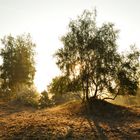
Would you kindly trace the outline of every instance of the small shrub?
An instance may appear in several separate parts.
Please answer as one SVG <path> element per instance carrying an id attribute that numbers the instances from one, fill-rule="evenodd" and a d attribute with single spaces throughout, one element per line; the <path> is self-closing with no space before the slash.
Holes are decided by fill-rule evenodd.
<path id="1" fill-rule="evenodd" d="M 35 107 L 37 107 L 39 102 L 39 95 L 34 87 L 31 87 L 31 88 L 24 86 L 26 87 L 19 89 L 21 90 L 16 93 L 15 101 L 16 101 L 24 105 Z"/>
<path id="2" fill-rule="evenodd" d="M 41 94 L 39 102 L 39 107 L 42 108 L 49 107 L 53 105 L 52 100 L 49 98 L 48 93 L 47 91 L 43 91 L 42 93 L 41 91 Z"/>

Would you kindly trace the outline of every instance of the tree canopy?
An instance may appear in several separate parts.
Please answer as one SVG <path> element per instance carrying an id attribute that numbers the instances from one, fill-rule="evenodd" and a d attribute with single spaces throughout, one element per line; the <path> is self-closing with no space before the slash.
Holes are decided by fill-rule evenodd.
<path id="1" fill-rule="evenodd" d="M 122 55 L 118 53 L 118 49 L 117 40 L 119 31 L 115 28 L 114 24 L 110 23 L 106 23 L 99 27 L 96 24 L 96 12 L 92 12 L 85 10 L 80 17 L 79 15 L 76 20 L 71 20 L 68 27 L 68 32 L 62 37 L 62 41 L 64 46 L 57 51 L 55 55 L 57 59 L 56 65 L 63 71 L 63 75 L 70 77 L 71 81 L 77 81 L 81 88 L 81 91 L 83 91 L 83 98 L 87 98 L 85 99 L 89 101 L 89 97 L 100 98 L 110 98 L 113 94 L 115 98 L 119 94 L 126 94 L 135 95 L 138 87 L 138 82 L 140 74 L 139 71 L 140 66 L 139 65 L 139 59 L 140 53 L 135 46 L 131 46 L 131 52 L 126 54 Z"/>
<path id="2" fill-rule="evenodd" d="M 24 84 L 29 86 L 33 84 L 33 81 L 35 73 L 35 63 L 34 59 L 35 51 L 35 45 L 32 41 L 31 37 L 28 33 L 28 35 L 23 35 L 15 37 L 14 37 L 10 35 L 6 36 L 1 40 L 4 47 L 0 50 L 0 54 L 2 58 L 3 62 L 0 68 L 1 70 L 1 74 L 0 76 L 2 80 L 3 78 L 2 89 L 8 90 L 6 89 L 13 90 L 14 87 L 20 84 Z"/>

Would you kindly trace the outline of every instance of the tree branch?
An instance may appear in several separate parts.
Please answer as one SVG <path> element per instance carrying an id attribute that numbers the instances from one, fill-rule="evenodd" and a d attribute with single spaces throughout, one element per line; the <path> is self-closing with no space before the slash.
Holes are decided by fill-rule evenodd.
<path id="1" fill-rule="evenodd" d="M 119 90 L 113 98 L 109 97 L 106 97 L 102 99 L 104 100 L 108 100 L 108 99 L 112 100 L 116 100 L 115 99 L 117 96 L 119 92 Z"/>

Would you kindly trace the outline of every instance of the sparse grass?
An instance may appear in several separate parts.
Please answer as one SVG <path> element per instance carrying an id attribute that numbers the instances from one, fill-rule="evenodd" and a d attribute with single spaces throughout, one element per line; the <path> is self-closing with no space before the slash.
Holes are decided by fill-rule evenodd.
<path id="1" fill-rule="evenodd" d="M 58 106 L 46 109 L 36 110 L 38 109 L 29 108 L 22 106 L 7 103 L 0 101 L 0 139 L 7 139 L 5 140 L 12 139 L 22 139 L 27 140 L 31 139 L 48 140 L 63 139 L 61 140 L 67 139 L 71 140 L 72 139 L 90 140 L 99 139 L 131 139 L 136 140 L 140 139 L 140 107 L 134 108 L 128 107 L 124 107 L 104 102 L 105 103 L 94 103 L 97 104 L 102 104 L 103 106 L 94 106 L 90 114 L 87 114 L 83 104 L 78 101 L 69 102 Z"/>

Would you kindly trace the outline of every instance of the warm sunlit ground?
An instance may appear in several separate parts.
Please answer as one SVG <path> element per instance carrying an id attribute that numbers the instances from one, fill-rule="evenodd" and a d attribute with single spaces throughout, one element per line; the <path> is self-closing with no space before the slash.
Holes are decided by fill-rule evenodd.
<path id="1" fill-rule="evenodd" d="M 110 104 L 103 103 L 103 110 L 98 103 L 98 109 L 96 106 L 96 111 L 94 107 L 93 108 L 92 115 L 85 115 L 85 112 L 80 102 L 72 102 L 62 105 L 48 109 L 37 110 L 32 108 L 28 108 L 21 106 L 13 104 L 6 104 L 1 101 L 0 104 L 0 140 L 6 139 L 4 140 L 13 139 L 22 139 L 26 140 L 35 139 L 44 140 L 67 139 L 71 140 L 72 139 L 78 140 L 79 139 L 90 140 L 99 139 L 108 140 L 106 139 L 113 140 L 127 140 L 125 139 L 132 140 L 136 140 L 140 139 L 140 107 L 126 107 L 118 106 Z"/>

